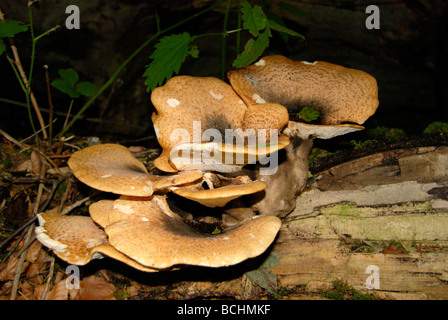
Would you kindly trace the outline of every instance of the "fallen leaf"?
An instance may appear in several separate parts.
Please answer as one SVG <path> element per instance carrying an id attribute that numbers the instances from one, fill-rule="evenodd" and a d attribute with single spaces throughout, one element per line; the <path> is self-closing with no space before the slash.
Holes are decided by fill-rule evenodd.
<path id="1" fill-rule="evenodd" d="M 80 288 L 75 298 L 77 300 L 115 300 L 113 293 L 114 293 L 115 288 L 113 284 L 107 282 L 102 278 L 93 275 L 88 277 L 87 277 L 80 281 Z"/>
<path id="2" fill-rule="evenodd" d="M 19 258 L 12 256 L 7 260 L 8 261 L 1 264 L 0 265 L 0 281 L 2 281 L 13 280 L 17 267 Z"/>
<path id="3" fill-rule="evenodd" d="M 68 300 L 68 288 L 67 288 L 65 279 L 56 283 L 51 290 L 48 291 L 46 295 L 44 300 Z M 41 300 L 42 298 L 43 292 L 45 288 L 45 284 L 43 284 L 36 288 L 35 292 L 35 296 L 36 300 Z"/>

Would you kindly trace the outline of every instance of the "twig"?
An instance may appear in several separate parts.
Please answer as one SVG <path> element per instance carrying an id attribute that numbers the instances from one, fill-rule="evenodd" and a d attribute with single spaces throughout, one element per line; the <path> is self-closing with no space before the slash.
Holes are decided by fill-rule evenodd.
<path id="1" fill-rule="evenodd" d="M 35 216 L 30 219 L 0 244 L 0 248 L 1 248 L 8 243 L 17 235 L 27 228 L 30 224 L 34 223 L 37 218 L 37 216 Z M 54 182 L 49 196 L 47 200 L 42 206 L 42 211 L 45 210 L 48 205 L 53 197 L 54 193 L 57 189 L 60 184 L 61 183 L 72 175 L 72 173 L 70 173 L 65 176 Z M 85 200 L 86 201 L 89 199 Z"/>
<path id="2" fill-rule="evenodd" d="M 17 292 L 22 272 L 26 254 L 26 250 L 22 250 L 19 259 L 16 271 L 13 282 L 13 287 L 12 285 L 10 300 L 15 300 L 17 295 Z M 24 241 L 24 247 L 28 247 L 30 243 L 34 242 L 34 225 L 31 225 L 28 230 L 27 234 Z"/>
<path id="3" fill-rule="evenodd" d="M 55 169 L 59 171 L 60 170 L 56 164 L 42 151 L 38 148 L 28 145 L 18 141 L 11 136 L 7 133 L 1 129 L 0 130 L 0 134 L 2 135 L 8 140 L 22 149 L 28 149 L 34 151 L 35 151 L 51 164 Z"/>
<path id="4" fill-rule="evenodd" d="M 14 63 L 18 70 L 18 71 L 27 90 L 32 104 L 36 113 L 39 122 L 42 129 L 42 133 L 44 138 L 45 139 L 49 138 L 45 129 L 45 124 L 36 99 L 34 95 L 34 94 L 29 86 L 28 80 L 25 72 L 21 63 L 17 48 L 14 43 L 13 39 L 10 38 L 10 46 L 13 53 L 14 59 Z"/>
<path id="5" fill-rule="evenodd" d="M 51 151 L 52 146 L 53 124 L 53 108 L 54 110 L 51 94 L 50 83 L 50 79 L 48 69 L 48 65 L 44 65 L 46 81 L 47 91 L 49 110 L 49 142 L 48 142 L 50 153 Z"/>
<path id="6" fill-rule="evenodd" d="M 4 246 L 5 245 L 18 234 L 25 229 L 31 224 L 35 222 L 37 220 L 37 216 L 34 216 L 18 229 L 11 235 L 0 244 L 0 248 Z M 72 211 L 74 209 L 78 207 L 88 201 L 91 197 L 89 196 L 79 200 L 72 205 L 65 208 L 60 214 L 65 215 Z"/>
<path id="7" fill-rule="evenodd" d="M 226 5 L 226 9 L 225 14 L 223 26 L 222 46 L 221 51 L 222 49 L 221 62 L 221 78 L 224 82 L 225 78 L 226 60 L 226 45 L 227 29 L 228 19 L 230 8 L 231 0 L 228 0 Z"/>
<path id="8" fill-rule="evenodd" d="M 59 213 L 61 212 L 64 205 L 66 201 L 71 190 L 70 191 L 71 187 L 72 183 L 71 184 L 71 179 L 69 179 L 67 184 L 66 189 L 61 199 L 58 210 L 57 212 Z"/>
<path id="9" fill-rule="evenodd" d="M 41 298 L 41 300 L 45 300 L 45 298 L 47 294 L 49 287 L 50 284 L 54 274 L 55 259 L 54 256 L 51 256 L 50 268 L 48 278 L 43 292 Z"/>

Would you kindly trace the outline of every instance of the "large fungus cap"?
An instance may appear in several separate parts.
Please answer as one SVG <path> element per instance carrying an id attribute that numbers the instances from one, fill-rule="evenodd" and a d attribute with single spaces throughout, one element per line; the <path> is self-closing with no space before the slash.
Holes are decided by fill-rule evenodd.
<path id="1" fill-rule="evenodd" d="M 232 87 L 220 79 L 208 77 L 177 76 L 172 78 L 163 86 L 154 89 L 151 95 L 151 100 L 157 111 L 152 115 L 152 119 L 157 139 L 163 150 L 161 155 L 154 162 L 155 166 L 161 170 L 168 172 L 174 172 L 184 169 L 175 167 L 176 159 L 171 159 L 170 151 L 178 144 L 196 144 L 189 149 L 196 149 L 213 148 L 209 145 L 199 146 L 204 142 L 213 142 L 217 144 L 225 144 L 227 132 L 234 134 L 236 130 L 243 131 L 243 135 L 247 133 L 249 129 L 253 129 L 255 133 L 262 129 L 269 131 L 271 129 L 280 131 L 288 123 L 289 117 L 287 111 L 283 106 L 276 104 L 267 104 L 262 108 L 248 107 L 235 92 Z M 216 165 L 213 169 L 223 172 L 235 170 L 234 165 L 225 163 L 220 165 Z M 233 167 L 229 169 L 226 165 Z"/>
<path id="2" fill-rule="evenodd" d="M 153 196 L 152 201 L 120 200 L 111 203 L 112 200 L 103 200 L 90 209 L 91 213 L 96 216 L 108 214 L 115 216 L 105 228 L 110 244 L 120 252 L 142 265 L 150 268 L 163 269 L 178 265 L 194 265 L 212 267 L 219 267 L 233 265 L 249 258 L 257 256 L 264 252 L 274 240 L 281 225 L 280 219 L 272 216 L 259 216 L 245 221 L 219 234 L 207 234 L 199 232 L 187 224 L 176 214 L 170 210 L 163 196 Z M 111 219 L 102 217 L 100 221 L 106 221 Z M 118 218 L 121 214 L 122 219 Z"/>
<path id="3" fill-rule="evenodd" d="M 52 213 L 43 213 L 38 215 L 38 218 L 40 226 L 36 227 L 36 237 L 42 244 L 53 250 L 56 255 L 63 260 L 71 264 L 78 265 L 84 265 L 88 263 L 93 259 L 98 259 L 107 256 L 111 258 L 122 262 L 136 269 L 147 272 L 156 272 L 159 270 L 141 265 L 118 251 L 107 242 L 107 236 L 105 232 L 97 226 L 90 217 L 80 216 L 68 216 Z"/>
<path id="4" fill-rule="evenodd" d="M 46 246 L 52 249 L 58 257 L 72 264 L 79 265 L 83 265 L 90 261 L 90 252 L 93 248 L 98 246 L 107 242 L 107 237 L 104 231 L 98 228 L 90 217 L 78 216 L 69 216 L 53 213 L 43 213 L 38 215 L 39 225 L 36 229 L 36 236 L 39 241 Z"/>
<path id="5" fill-rule="evenodd" d="M 271 102 L 283 105 L 291 112 L 298 112 L 303 106 L 310 106 L 320 111 L 322 120 L 320 124 L 328 124 L 337 125 L 345 122 L 349 122 L 361 124 L 367 119 L 374 114 L 378 106 L 378 91 L 376 79 L 366 72 L 320 61 L 311 63 L 303 61 L 294 61 L 282 56 L 269 56 L 261 58 L 257 63 L 245 68 L 229 72 L 228 77 L 232 86 L 248 105 L 255 105 L 266 102 Z"/>
<path id="6" fill-rule="evenodd" d="M 178 175 L 164 176 L 158 176 L 149 174 L 143 163 L 134 157 L 127 147 L 116 144 L 101 144 L 88 147 L 74 153 L 69 160 L 68 164 L 76 177 L 82 182 L 98 190 L 131 196 L 148 196 L 152 195 L 154 191 L 162 190 L 174 185 L 180 185 L 195 181 L 202 177 L 202 173 L 198 171 L 191 171 L 179 173 Z"/>

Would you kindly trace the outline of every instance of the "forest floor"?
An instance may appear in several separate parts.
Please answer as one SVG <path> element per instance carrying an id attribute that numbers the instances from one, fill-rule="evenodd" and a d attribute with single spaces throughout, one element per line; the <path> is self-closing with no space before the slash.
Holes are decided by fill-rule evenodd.
<path id="1" fill-rule="evenodd" d="M 38 147 L 32 143 L 20 142 L 4 133 L 0 146 L 0 300 L 16 299 L 21 300 L 98 300 L 121 299 L 144 300 L 197 299 L 300 299 L 379 299 L 384 297 L 359 292 L 342 280 L 335 279 L 332 288 L 310 293 L 305 286 L 282 288 L 272 291 L 254 284 L 246 274 L 246 267 L 261 266 L 266 256 L 229 268 L 225 273 L 220 270 L 204 271 L 204 268 L 192 268 L 166 273 L 160 273 L 156 276 L 137 271 L 116 261 L 107 258 L 94 261 L 78 269 L 80 278 L 79 287 L 71 289 L 69 285 L 73 280 L 71 267 L 44 247 L 35 239 L 36 213 L 47 211 L 77 215 L 88 215 L 88 205 L 102 197 L 99 193 L 78 181 L 67 167 L 67 161 L 73 152 L 87 146 L 92 139 L 76 138 L 66 141 L 56 141 L 51 148 L 47 146 Z M 391 143 L 385 142 L 347 148 L 343 151 L 316 157 L 311 163 L 310 172 L 316 174 L 338 164 L 381 151 L 424 146 L 448 146 L 448 137 L 441 135 L 428 135 L 404 140 Z M 152 162 L 161 150 L 132 146 L 131 150 L 137 158 L 144 162 L 150 172 L 155 170 Z M 201 290 L 200 285 L 205 280 L 220 283 L 215 290 Z M 241 291 L 233 287 L 243 285 L 247 287 L 241 296 L 228 296 L 229 292 Z"/>

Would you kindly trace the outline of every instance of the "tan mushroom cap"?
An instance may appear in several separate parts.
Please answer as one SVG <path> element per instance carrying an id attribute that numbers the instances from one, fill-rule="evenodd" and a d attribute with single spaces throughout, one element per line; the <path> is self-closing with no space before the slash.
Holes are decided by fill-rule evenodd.
<path id="1" fill-rule="evenodd" d="M 224 143 L 226 130 L 245 130 L 250 129 L 259 130 L 263 129 L 267 130 L 274 129 L 280 131 L 287 123 L 289 119 L 287 111 L 283 106 L 275 104 L 268 104 L 263 108 L 248 108 L 231 86 L 219 79 L 211 77 L 176 76 L 172 78 L 163 86 L 156 88 L 151 95 L 151 100 L 157 112 L 152 114 L 152 120 L 158 141 L 163 150 L 161 154 L 154 162 L 155 166 L 161 170 L 168 172 L 176 172 L 178 168 L 174 168 L 170 163 L 170 150 L 178 144 L 207 142 L 204 134 L 214 129 L 220 136 L 220 143 Z"/>
<path id="2" fill-rule="evenodd" d="M 180 171 L 185 170 L 195 170 L 225 172 L 234 172 L 240 170 L 242 166 L 255 162 L 267 156 L 272 153 L 285 148 L 290 142 L 289 137 L 282 135 L 278 136 L 277 131 L 273 140 L 268 143 L 250 144 L 229 144 L 212 142 L 192 143 L 179 144 L 173 147 L 170 152 L 169 160 L 172 166 Z"/>
<path id="3" fill-rule="evenodd" d="M 151 95 L 151 100 L 156 109 L 157 113 L 152 116 L 153 124 L 159 143 L 164 151 L 169 150 L 178 143 L 187 142 L 176 136 L 171 137 L 172 133 L 179 129 L 185 130 L 189 142 L 201 142 L 192 140 L 196 138 L 194 134 L 198 135 L 198 139 L 202 139 L 203 131 L 216 126 L 220 126 L 217 130 L 228 128 L 241 128 L 247 107 L 241 99 L 236 95 L 231 86 L 216 78 L 208 77 L 177 76 L 172 78 L 163 86 L 154 89 Z M 164 157 L 154 163 L 160 170 L 169 169 L 167 163 L 161 165 L 162 160 L 168 160 Z M 198 121 L 201 126 L 200 131 L 193 133 L 193 127 L 194 121 Z"/>
<path id="4" fill-rule="evenodd" d="M 43 213 L 38 215 L 40 227 L 36 227 L 36 237 L 41 243 L 53 250 L 57 256 L 71 264 L 79 265 L 83 265 L 87 263 L 91 260 L 91 249 L 107 242 L 107 238 L 106 233 L 97 226 L 90 217 L 78 216 L 69 216 L 53 213 Z"/>
<path id="5" fill-rule="evenodd" d="M 268 186 L 264 181 L 253 181 L 245 184 L 223 186 L 218 188 L 205 190 L 196 190 L 191 188 L 175 187 L 171 189 L 172 192 L 180 196 L 197 202 L 208 207 L 224 207 L 229 202 L 242 196 L 259 192 L 263 190 Z"/>
<path id="6" fill-rule="evenodd" d="M 339 124 L 343 122 L 352 122 L 360 124 L 374 114 L 378 106 L 378 89 L 376 79 L 367 73 L 362 71 L 320 61 L 311 63 L 303 61 L 294 61 L 282 56 L 268 56 L 262 58 L 256 63 L 245 68 L 229 72 L 228 77 L 232 86 L 248 105 L 254 105 L 266 102 L 273 102 L 283 105 L 289 110 L 299 107 L 310 106 L 319 110 L 322 118 L 322 124 Z"/>
<path id="7" fill-rule="evenodd" d="M 84 265 L 95 259 L 99 259 L 107 256 L 111 258 L 122 262 L 136 269 L 147 272 L 156 272 L 160 270 L 143 266 L 119 252 L 108 243 L 106 233 L 96 225 L 90 217 L 80 216 L 68 216 L 52 213 L 43 213 L 38 216 L 40 226 L 36 228 L 36 237 L 42 244 L 53 250 L 56 255 L 63 260 L 71 264 L 78 265 Z"/>
<path id="8" fill-rule="evenodd" d="M 68 164 L 74 174 L 79 180 L 93 188 L 103 191 L 132 196 L 148 196 L 152 195 L 154 191 L 161 190 L 173 185 L 179 185 L 195 181 L 202 177 L 202 173 L 197 171 L 183 172 L 177 175 L 164 177 L 149 174 L 143 163 L 134 157 L 127 147 L 116 144 L 101 144 L 88 147 L 74 153 L 69 160 Z"/>
<path id="9" fill-rule="evenodd" d="M 200 233 L 188 225 L 176 214 L 170 210 L 164 198 L 160 196 L 154 196 L 153 200 L 159 205 L 160 210 L 153 210 L 152 206 L 144 212 L 151 215 L 146 220 L 136 219 L 124 220 L 107 226 L 105 230 L 109 237 L 110 244 L 119 251 L 142 265 L 158 269 L 164 269 L 176 265 L 194 265 L 212 267 L 229 266 L 259 255 L 265 251 L 274 240 L 281 225 L 280 219 L 273 216 L 259 216 L 237 225 L 216 235 Z M 134 207 L 135 201 L 130 201 L 129 204 L 136 212 L 140 205 Z M 146 200 L 143 205 L 150 203 Z"/>

